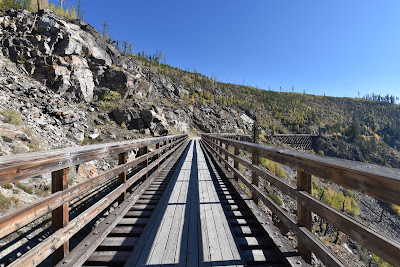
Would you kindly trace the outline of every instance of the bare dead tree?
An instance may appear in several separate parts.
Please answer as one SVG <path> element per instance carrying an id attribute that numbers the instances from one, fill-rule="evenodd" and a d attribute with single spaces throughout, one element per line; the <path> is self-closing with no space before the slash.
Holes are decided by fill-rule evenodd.
<path id="1" fill-rule="evenodd" d="M 78 5 L 78 19 L 80 19 L 80 12 L 81 4 L 81 0 L 79 0 Z"/>

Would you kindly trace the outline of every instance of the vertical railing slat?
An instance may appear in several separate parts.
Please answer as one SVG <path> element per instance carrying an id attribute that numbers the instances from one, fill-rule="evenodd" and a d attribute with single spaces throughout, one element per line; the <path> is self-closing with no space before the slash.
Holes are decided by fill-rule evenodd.
<path id="1" fill-rule="evenodd" d="M 298 222 L 300 226 L 304 227 L 310 231 L 311 231 L 312 221 L 311 215 L 311 211 L 301 204 L 300 199 L 297 203 L 297 212 Z M 300 191 L 304 191 L 311 194 L 311 175 L 301 171 L 297 171 L 297 189 Z M 311 252 L 303 243 L 299 238 L 298 240 L 298 251 L 299 253 L 307 263 L 311 264 Z"/>
<path id="2" fill-rule="evenodd" d="M 253 171 L 252 172 L 252 184 L 256 187 L 260 186 L 259 185 L 259 177 L 257 173 Z M 256 166 L 258 166 L 259 162 L 259 156 L 254 151 L 252 154 L 252 164 Z M 255 190 L 252 190 L 252 197 L 253 201 L 255 201 L 258 205 L 258 199 Z"/>
<path id="3" fill-rule="evenodd" d="M 234 149 L 234 154 L 237 156 L 239 156 L 239 149 L 235 144 Z M 238 170 L 239 170 L 239 162 L 236 160 L 234 160 L 234 168 Z M 239 178 L 236 174 L 235 172 L 235 177 L 234 177 L 237 182 Z"/>
<path id="4" fill-rule="evenodd" d="M 118 165 L 121 165 L 126 163 L 127 162 L 128 154 L 127 152 L 123 152 L 118 155 Z M 126 169 L 125 171 L 119 174 L 118 179 L 118 184 L 120 185 L 125 183 L 126 182 L 127 174 Z M 124 191 L 118 199 L 118 203 L 122 203 L 125 200 L 126 196 L 126 191 Z"/>
<path id="5" fill-rule="evenodd" d="M 53 233 L 66 226 L 69 222 L 69 203 L 67 203 L 52 211 L 52 231 Z M 55 193 L 59 191 L 62 191 L 68 188 L 68 178 L 69 168 L 65 168 L 57 171 L 52 172 L 52 193 Z M 53 264 L 55 265 L 61 261 L 69 252 L 69 240 L 67 240 L 61 247 L 54 251 L 52 256 Z"/>

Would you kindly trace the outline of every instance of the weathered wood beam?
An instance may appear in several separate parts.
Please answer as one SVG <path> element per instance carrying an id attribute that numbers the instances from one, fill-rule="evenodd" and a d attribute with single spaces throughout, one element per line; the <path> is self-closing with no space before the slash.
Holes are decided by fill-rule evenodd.
<path id="1" fill-rule="evenodd" d="M 259 177 L 257 172 L 253 171 L 252 172 L 252 183 L 253 187 L 258 187 L 259 185 Z M 253 153 L 252 156 L 252 165 L 258 166 L 259 162 L 259 156 L 255 153 Z M 253 201 L 258 204 L 258 198 L 256 192 L 250 188 L 248 189 L 251 189 L 251 193 Z M 228 166 L 227 163 L 226 166 Z"/>
<path id="2" fill-rule="evenodd" d="M 118 164 L 121 165 L 125 164 L 127 161 L 128 156 L 128 152 L 123 152 L 118 155 Z M 118 184 L 120 185 L 125 183 L 126 181 L 127 175 L 127 171 L 125 168 L 123 172 L 119 174 L 118 179 Z M 125 200 L 126 196 L 126 191 L 124 191 L 121 195 L 118 200 L 119 203 L 121 203 Z"/>
<path id="3" fill-rule="evenodd" d="M 304 227 L 311 232 L 311 224 L 312 220 L 311 216 L 311 212 L 306 206 L 302 205 L 302 201 L 297 201 L 297 214 L 298 222 L 300 227 Z M 311 194 L 311 175 L 300 171 L 297 171 L 297 190 L 304 191 Z M 303 244 L 302 240 L 298 238 L 298 250 L 300 254 L 307 263 L 311 265 L 311 252 L 309 248 Z"/>
<path id="4" fill-rule="evenodd" d="M 61 206 L 52 211 L 52 232 L 54 233 L 68 225 L 69 221 L 69 203 L 67 202 Z M 52 194 L 57 192 L 66 190 L 68 187 L 68 178 L 69 168 L 59 170 L 52 173 Z M 58 249 L 53 252 L 52 257 L 53 265 L 55 265 L 63 259 L 69 252 L 69 240 L 66 240 Z"/>

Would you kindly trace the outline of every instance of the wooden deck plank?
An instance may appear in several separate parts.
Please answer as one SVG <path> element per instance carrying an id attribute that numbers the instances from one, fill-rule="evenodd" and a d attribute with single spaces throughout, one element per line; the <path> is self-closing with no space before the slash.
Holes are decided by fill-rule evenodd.
<path id="1" fill-rule="evenodd" d="M 169 231 L 173 222 L 173 218 L 175 211 L 176 206 L 174 205 L 169 206 L 167 201 L 165 205 L 163 202 L 163 206 L 161 209 L 165 209 L 165 213 L 159 213 L 159 218 L 160 224 L 155 226 L 151 233 L 151 235 L 147 242 L 142 254 L 140 256 L 138 264 L 140 266 L 142 262 L 145 264 L 154 265 L 157 263 L 159 264 L 163 254 L 163 251 L 165 248 Z M 177 194 L 179 195 L 181 183 L 179 183 L 174 187 L 170 189 L 172 189 L 171 198 L 177 200 Z"/>
<path id="2" fill-rule="evenodd" d="M 204 181 L 204 185 L 205 189 L 203 192 L 204 196 L 205 210 L 206 214 L 207 232 L 209 236 L 209 242 L 211 257 L 211 262 L 212 266 L 218 265 L 222 262 L 227 259 L 226 252 L 227 254 L 226 246 L 221 239 L 221 233 L 218 233 L 221 226 L 217 223 L 222 219 L 215 216 L 215 211 L 213 211 L 215 204 L 210 204 L 218 201 L 215 196 L 213 190 L 214 188 L 211 177 L 209 174 L 208 169 L 199 169 L 199 174 L 200 180 Z M 203 158 L 201 154 L 199 161 L 204 161 L 204 156 Z M 203 163 L 198 165 L 204 165 Z"/>
<path id="3" fill-rule="evenodd" d="M 218 239 L 221 250 L 222 259 L 225 266 L 243 266 L 239 252 L 237 248 L 230 228 L 227 220 L 224 213 L 221 203 L 217 204 L 210 204 L 211 206 L 215 227 L 217 231 Z M 199 160 L 201 163 L 198 165 L 204 166 L 203 173 L 207 180 L 211 181 L 207 183 L 210 200 L 211 203 L 217 203 L 220 201 L 209 169 L 206 164 L 204 155 L 199 146 L 198 148 Z"/>
<path id="4" fill-rule="evenodd" d="M 190 170 L 183 170 L 183 174 L 179 176 L 177 181 L 180 185 L 180 189 L 179 194 L 176 199 L 170 199 L 169 206 L 175 206 L 175 212 L 172 218 L 172 224 L 169 230 L 168 235 L 165 246 L 163 253 L 159 253 L 161 256 L 161 264 L 173 264 L 177 263 L 175 258 L 176 254 L 180 251 L 181 244 L 180 240 L 182 235 L 184 220 L 186 201 L 188 185 L 188 178 L 190 175 Z M 164 236 L 160 236 L 160 238 L 166 239 Z"/>
<path id="5" fill-rule="evenodd" d="M 200 222 L 199 197 L 198 170 L 198 165 L 196 164 L 191 166 L 191 172 L 189 186 L 189 203 L 187 204 L 189 208 L 185 214 L 185 224 L 186 228 L 183 229 L 182 242 L 185 246 L 181 250 L 181 255 L 179 255 L 179 264 L 176 266 L 199 266 L 201 259 L 199 255 L 199 242 L 201 242 L 200 236 L 201 234 L 201 230 L 199 226 Z M 197 158 L 197 153 L 192 156 Z M 195 145 L 198 146 L 198 143 Z"/>
<path id="6" fill-rule="evenodd" d="M 170 182 L 167 187 L 165 192 L 159 202 L 157 206 L 154 210 L 153 214 L 150 219 L 138 241 L 134 249 L 131 253 L 125 265 L 126 266 L 138 266 L 145 265 L 148 259 L 151 255 L 151 251 L 155 240 L 157 235 L 158 229 L 162 223 L 163 216 L 165 212 L 164 207 L 165 210 L 165 203 L 167 203 L 174 188 L 176 180 L 178 176 L 182 169 L 185 159 L 186 161 L 187 154 L 186 157 L 181 159 L 172 177 Z M 194 145 L 191 142 L 190 146 Z"/>

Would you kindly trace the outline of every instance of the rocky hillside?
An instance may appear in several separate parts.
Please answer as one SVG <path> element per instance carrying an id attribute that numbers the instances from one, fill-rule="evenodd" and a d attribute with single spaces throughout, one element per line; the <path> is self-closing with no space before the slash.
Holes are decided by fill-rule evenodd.
<path id="1" fill-rule="evenodd" d="M 23 114 L 23 124 L 29 119 L 22 113 L 31 113 L 28 103 L 41 111 L 38 115 L 33 116 L 32 120 L 41 123 L 40 119 L 43 114 L 51 116 L 51 125 L 55 127 L 62 126 L 61 134 L 79 144 L 91 136 L 106 141 L 110 136 L 119 139 L 140 134 L 156 136 L 180 132 L 214 131 L 248 133 L 253 122 L 242 110 L 223 107 L 216 105 L 188 105 L 183 99 L 183 94 L 189 94 L 189 89 L 175 84 L 168 78 L 159 74 L 130 57 L 125 56 L 112 45 L 106 42 L 96 30 L 82 21 L 77 20 L 68 22 L 47 11 L 35 15 L 26 10 L 22 11 L 9 10 L 0 16 L 0 40 L 3 66 L 8 59 L 14 63 L 25 82 L 24 89 L 35 100 L 23 102 L 22 98 L 17 100 L 23 104 L 5 106 Z M 2 93 L 9 97 L 15 85 L 4 87 L 5 85 L 14 83 L 4 73 L 2 80 L 6 84 L 2 86 Z M 41 94 L 35 94 L 31 87 L 42 88 Z M 66 108 L 62 105 L 71 105 L 72 109 Z M 114 125 L 113 120 L 121 127 Z M 105 127 L 106 133 L 100 130 Z"/>

